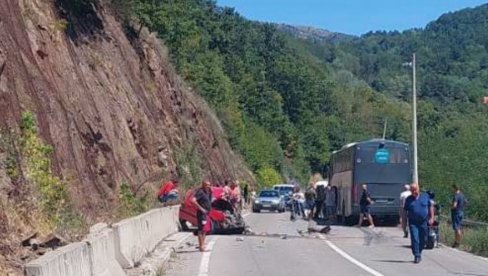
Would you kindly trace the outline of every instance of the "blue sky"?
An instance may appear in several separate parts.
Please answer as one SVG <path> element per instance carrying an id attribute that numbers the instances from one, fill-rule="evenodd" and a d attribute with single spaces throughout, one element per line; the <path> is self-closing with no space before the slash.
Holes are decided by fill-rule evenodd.
<path id="1" fill-rule="evenodd" d="M 263 21 L 318 27 L 332 31 L 358 35 L 371 31 L 382 30 L 404 30 L 416 27 L 424 27 L 427 23 L 436 19 L 444 13 L 470 7 L 474 7 L 488 2 L 479 0 L 217 0 L 218 5 L 234 7 L 240 14 L 249 19 Z"/>

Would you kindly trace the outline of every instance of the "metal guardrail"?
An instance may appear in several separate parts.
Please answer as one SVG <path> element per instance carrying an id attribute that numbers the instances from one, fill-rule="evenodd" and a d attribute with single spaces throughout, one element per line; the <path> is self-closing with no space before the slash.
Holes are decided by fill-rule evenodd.
<path id="1" fill-rule="evenodd" d="M 475 221 L 467 219 L 463 219 L 463 224 L 468 226 L 483 227 L 488 227 L 488 223 Z"/>
<path id="2" fill-rule="evenodd" d="M 481 222 L 468 219 L 463 219 L 462 224 L 469 227 L 488 227 L 488 223 L 484 222 Z M 451 216 L 441 215 L 442 218 L 449 222 L 451 222 Z"/>

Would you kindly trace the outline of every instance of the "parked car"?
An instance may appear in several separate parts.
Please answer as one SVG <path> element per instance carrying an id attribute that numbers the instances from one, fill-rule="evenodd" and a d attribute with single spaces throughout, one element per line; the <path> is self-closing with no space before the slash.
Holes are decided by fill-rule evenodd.
<path id="1" fill-rule="evenodd" d="M 265 210 L 283 212 L 285 211 L 285 204 L 284 197 L 280 195 L 279 191 L 275 190 L 264 190 L 260 192 L 258 196 L 253 203 L 252 208 L 253 212 L 260 212 L 261 210 Z"/>
<path id="2" fill-rule="evenodd" d="M 290 200 L 294 190 L 295 186 L 291 184 L 278 184 L 273 186 L 273 190 L 275 190 L 279 191 L 280 195 L 284 197 L 285 207 L 286 209 L 290 209 L 291 207 L 291 200 Z"/>
<path id="3" fill-rule="evenodd" d="M 212 187 L 212 200 L 211 209 L 207 216 L 207 223 L 204 227 L 204 231 L 208 234 L 242 234 L 244 231 L 246 226 L 243 218 L 240 213 L 236 211 L 231 203 L 222 197 L 223 192 L 221 187 Z M 186 231 L 190 230 L 188 223 L 195 228 L 197 225 L 197 209 L 192 200 L 195 191 L 191 189 L 186 193 L 184 201 L 181 205 L 179 213 L 179 218 L 182 230 Z"/>

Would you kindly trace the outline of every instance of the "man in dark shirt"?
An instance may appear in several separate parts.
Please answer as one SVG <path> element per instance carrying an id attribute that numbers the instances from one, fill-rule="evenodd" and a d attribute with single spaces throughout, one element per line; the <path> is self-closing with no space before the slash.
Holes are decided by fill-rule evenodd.
<path id="1" fill-rule="evenodd" d="M 198 236 L 199 248 L 201 252 L 205 251 L 205 235 L 204 228 L 207 219 L 207 215 L 211 208 L 211 194 L 210 181 L 206 180 L 202 182 L 201 187 L 196 190 L 194 196 L 192 200 L 197 208 Z"/>
<path id="2" fill-rule="evenodd" d="M 465 198 L 458 185 L 452 185 L 454 192 L 451 208 L 451 214 L 452 226 L 455 233 L 455 241 L 452 247 L 454 248 L 459 247 L 460 243 L 462 239 L 462 222 L 464 214 Z"/>
<path id="3" fill-rule="evenodd" d="M 365 216 L 368 220 L 369 224 L 369 228 L 373 228 L 375 226 L 374 225 L 370 210 L 370 206 L 373 202 L 369 193 L 367 190 L 367 185 L 363 183 L 362 188 L 363 192 L 362 193 L 360 201 L 360 215 L 357 227 L 361 227 Z"/>
<path id="4" fill-rule="evenodd" d="M 248 184 L 246 183 L 243 189 L 243 191 L 244 201 L 246 205 L 249 204 L 249 199 Z"/>
<path id="5" fill-rule="evenodd" d="M 323 216 L 325 217 L 323 213 L 323 209 L 325 200 L 325 193 L 326 193 L 324 185 L 317 185 L 316 188 L 315 208 L 315 211 L 314 218 L 317 219 L 321 218 Z"/>
<path id="6" fill-rule="evenodd" d="M 425 242 L 428 234 L 428 225 L 432 225 L 433 223 L 434 210 L 429 197 L 426 193 L 420 193 L 419 185 L 417 183 L 413 183 L 410 187 L 411 191 L 411 195 L 406 198 L 404 208 L 407 213 L 411 242 L 411 247 L 414 258 L 414 263 L 419 263 L 421 260 L 421 253 L 425 246 Z"/>

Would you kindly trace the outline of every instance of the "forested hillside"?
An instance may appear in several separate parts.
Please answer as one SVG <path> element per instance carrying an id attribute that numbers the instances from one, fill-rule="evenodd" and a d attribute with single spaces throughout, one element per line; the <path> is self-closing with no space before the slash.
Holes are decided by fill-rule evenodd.
<path id="1" fill-rule="evenodd" d="M 349 73 L 338 75 L 308 51 L 295 47 L 284 34 L 278 31 L 276 25 L 258 23 L 246 20 L 230 8 L 218 7 L 214 1 L 186 0 L 157 2 L 141 0 L 133 1 L 116 0 L 123 11 L 137 15 L 142 26 L 146 26 L 157 33 L 171 49 L 170 53 L 179 72 L 216 110 L 225 126 L 232 145 L 241 152 L 262 183 L 266 183 L 265 179 L 279 180 L 279 175 L 283 175 L 287 180 L 297 179 L 305 182 L 310 172 L 323 170 L 331 151 L 350 141 L 380 136 L 384 119 L 389 118 L 392 126 L 389 130 L 391 138 L 408 139 L 408 124 L 409 110 L 406 104 L 377 93 L 366 84 Z"/>
<path id="2" fill-rule="evenodd" d="M 166 42 L 178 70 L 213 107 L 224 124 L 233 147 L 241 152 L 260 179 L 276 179 L 279 173 L 289 179 L 305 180 L 310 172 L 322 171 L 327 163 L 330 152 L 351 141 L 380 136 L 384 120 L 388 120 L 387 138 L 410 142 L 410 124 L 411 70 L 402 66 L 416 51 L 418 59 L 420 179 L 424 187 L 436 190 L 441 201 L 447 202 L 451 183 L 461 184 L 471 199 L 470 216 L 488 219 L 485 210 L 487 206 L 482 196 L 488 194 L 488 162 L 488 118 L 486 108 L 479 103 L 488 85 L 488 31 L 486 27 L 488 5 L 447 14 L 427 25 L 425 29 L 414 29 L 403 32 L 381 32 L 369 33 L 355 39 L 328 42 L 321 39 L 299 39 L 277 29 L 276 25 L 248 21 L 232 9 L 217 6 L 215 1 L 187 0 L 179 1 L 115 0 L 126 14 L 136 15 L 141 26 L 147 26 Z"/>
<path id="3" fill-rule="evenodd" d="M 420 180 L 424 187 L 434 189 L 443 203 L 448 203 L 451 185 L 455 183 L 460 184 L 470 199 L 469 216 L 488 219 L 486 199 L 488 192 L 488 107 L 481 104 L 482 96 L 488 95 L 488 4 L 476 8 L 446 14 L 422 29 L 414 29 L 403 32 L 371 32 L 359 38 L 336 45 L 332 43 L 317 43 L 292 39 L 299 47 L 306 49 L 320 60 L 327 63 L 333 72 L 344 72 L 351 73 L 365 82 L 376 91 L 391 98 L 406 102 L 410 101 L 412 88 L 411 69 L 403 67 L 403 63 L 411 61 L 412 53 L 416 52 L 418 66 L 417 70 L 419 105 L 418 115 L 419 123 L 419 164 Z"/>

